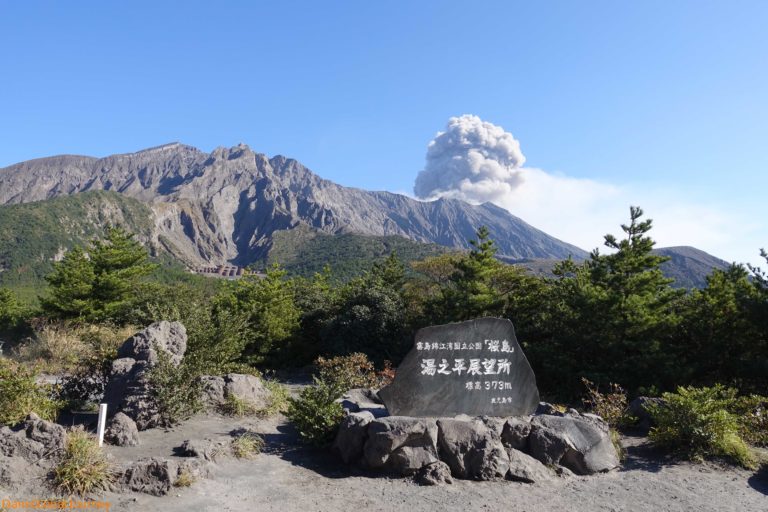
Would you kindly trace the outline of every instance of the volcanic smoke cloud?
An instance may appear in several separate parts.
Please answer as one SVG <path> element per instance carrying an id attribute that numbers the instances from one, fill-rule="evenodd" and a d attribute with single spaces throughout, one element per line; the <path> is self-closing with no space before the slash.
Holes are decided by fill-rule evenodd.
<path id="1" fill-rule="evenodd" d="M 424 199 L 434 199 L 440 197 L 452 197 L 475 203 L 488 201 L 502 203 L 521 182 L 521 168 L 525 161 L 518 141 L 502 128 L 491 123 L 483 121 L 475 115 L 464 115 L 450 118 L 444 132 L 440 132 L 429 144 L 426 159 L 426 166 L 417 177 L 414 188 L 415 196 Z"/>
<path id="2" fill-rule="evenodd" d="M 502 128 L 470 114 L 450 118 L 444 132 L 438 133 L 428 146 L 425 168 L 417 175 L 414 188 L 415 195 L 425 201 L 443 197 L 463 200 L 474 204 L 491 202 L 550 234 L 587 249 L 601 245 L 605 233 L 621 234 L 617 227 L 627 219 L 629 205 L 640 205 L 654 221 L 653 237 L 661 245 L 691 245 L 719 255 L 734 254 L 734 244 L 743 247 L 740 261 L 755 261 L 750 256 L 762 243 L 752 220 L 711 205 L 692 202 L 685 191 L 640 184 L 615 184 L 524 166 L 525 158 L 516 139 Z"/>

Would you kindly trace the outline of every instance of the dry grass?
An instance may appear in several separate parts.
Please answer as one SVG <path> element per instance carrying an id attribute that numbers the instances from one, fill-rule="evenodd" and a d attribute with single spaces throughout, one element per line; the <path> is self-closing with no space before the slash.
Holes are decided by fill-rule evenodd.
<path id="1" fill-rule="evenodd" d="M 183 470 L 178 476 L 174 484 L 175 487 L 190 487 L 196 480 L 192 474 L 189 471 Z"/>
<path id="2" fill-rule="evenodd" d="M 258 414 L 262 417 L 270 417 L 276 414 L 288 412 L 289 400 L 290 394 L 287 387 L 274 380 L 265 380 L 264 383 L 266 389 L 270 391 L 269 405 L 265 408 L 258 411 Z"/>
<path id="3" fill-rule="evenodd" d="M 220 412 L 223 414 L 235 417 L 241 417 L 254 415 L 258 413 L 259 409 L 251 402 L 240 398 L 232 394 L 228 394 L 225 399 L 224 403 L 220 407 Z"/>
<path id="4" fill-rule="evenodd" d="M 116 354 L 117 350 L 121 343 L 137 330 L 132 326 L 118 327 L 99 325 L 74 326 L 64 323 L 49 323 L 38 327 L 32 337 L 28 339 L 15 349 L 13 357 L 20 362 L 34 365 L 46 373 L 57 374 L 72 372 L 82 362 L 90 358 Z"/>
<path id="5" fill-rule="evenodd" d="M 249 459 L 260 453 L 264 445 L 263 439 L 257 434 L 252 432 L 246 431 L 236 436 L 231 442 L 231 449 L 234 456 L 239 459 Z"/>
<path id="6" fill-rule="evenodd" d="M 73 430 L 69 433 L 64 456 L 54 471 L 54 481 L 59 491 L 71 495 L 86 496 L 93 492 L 107 490 L 114 477 L 114 472 L 112 466 L 103 450 L 99 447 L 95 437 L 79 428 Z"/>
<path id="7" fill-rule="evenodd" d="M 36 384 L 36 370 L 25 366 L 9 359 L 0 357 L 0 425 L 15 425 L 21 422 L 29 413 L 34 412 L 43 419 L 51 421 L 55 420 L 62 404 L 52 396 L 54 391 L 52 386 Z"/>

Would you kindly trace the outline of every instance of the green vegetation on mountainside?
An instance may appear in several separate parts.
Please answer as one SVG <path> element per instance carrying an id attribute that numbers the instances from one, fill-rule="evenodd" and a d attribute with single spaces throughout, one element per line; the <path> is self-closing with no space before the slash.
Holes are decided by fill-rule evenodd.
<path id="1" fill-rule="evenodd" d="M 54 258 L 62 256 L 64 252 L 76 246 L 82 246 L 92 239 L 103 234 L 105 225 L 120 226 L 133 233 L 141 240 L 148 240 L 152 228 L 151 211 L 145 204 L 115 192 L 93 191 L 44 201 L 22 204 L 0 206 L 0 280 L 0 285 L 11 288 L 25 298 L 34 297 L 45 284 L 43 277 L 52 271 Z"/>
<path id="2" fill-rule="evenodd" d="M 450 249 L 433 244 L 425 244 L 397 236 L 371 236 L 351 234 L 332 235 L 315 231 L 305 227 L 298 227 L 291 230 L 274 232 L 273 244 L 265 263 L 261 262 L 255 265 L 268 266 L 278 262 L 290 275 L 310 277 L 317 272 L 321 272 L 326 265 L 330 267 L 334 279 L 345 281 L 359 276 L 371 268 L 372 263 L 383 261 L 390 254 L 394 252 L 400 260 L 406 263 L 449 252 Z"/>

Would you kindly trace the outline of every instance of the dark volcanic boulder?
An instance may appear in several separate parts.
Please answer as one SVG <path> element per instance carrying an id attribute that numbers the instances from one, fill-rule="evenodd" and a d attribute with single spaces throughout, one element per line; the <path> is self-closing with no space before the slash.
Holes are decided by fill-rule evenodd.
<path id="1" fill-rule="evenodd" d="M 453 484 L 453 480 L 449 466 L 445 462 L 440 461 L 424 466 L 417 471 L 414 476 L 414 480 L 417 484 L 427 486 L 447 484 Z"/>
<path id="2" fill-rule="evenodd" d="M 249 404 L 255 410 L 260 410 L 268 407 L 271 399 L 271 393 L 264 385 L 262 379 L 253 375 L 232 373 L 222 376 L 200 376 L 202 391 L 202 400 L 208 407 L 216 408 L 225 404 L 228 397 L 236 398 Z"/>
<path id="3" fill-rule="evenodd" d="M 113 362 L 109 380 L 105 389 L 104 400 L 108 405 L 108 412 L 111 416 L 121 411 L 135 421 L 139 431 L 159 425 L 160 420 L 159 413 L 152 395 L 148 379 L 149 373 L 158 361 L 158 350 L 165 352 L 169 357 L 171 364 L 178 366 L 182 360 L 187 344 L 186 330 L 181 323 L 162 321 L 153 324 L 126 340 L 117 353 L 119 357 Z"/>
<path id="4" fill-rule="evenodd" d="M 0 454 L 9 457 L 19 457 L 29 462 L 35 463 L 43 459 L 48 459 L 59 455 L 66 445 L 67 437 L 66 430 L 60 425 L 41 419 L 35 414 L 30 413 L 20 428 L 12 429 L 8 427 L 0 427 Z"/>
<path id="5" fill-rule="evenodd" d="M 157 458 L 147 458 L 138 460 L 129 466 L 123 473 L 120 483 L 126 488 L 133 491 L 140 492 L 156 496 L 162 496 L 168 494 L 176 480 L 178 476 L 179 468 L 176 462 Z"/>
<path id="6" fill-rule="evenodd" d="M 35 413 L 30 413 L 27 417 L 24 424 L 26 436 L 29 439 L 43 444 L 49 453 L 62 451 L 66 448 L 67 436 L 66 429 L 62 426 L 52 422 L 40 419 Z"/>
<path id="7" fill-rule="evenodd" d="M 361 412 L 348 414 L 342 421 L 333 445 L 333 449 L 340 456 L 344 463 L 349 464 L 361 459 L 363 455 L 363 449 L 368 436 L 368 424 L 375 418 L 370 412 L 365 411 Z"/>
<path id="8" fill-rule="evenodd" d="M 377 391 L 372 389 L 356 388 L 348 391 L 338 400 L 341 404 L 343 409 L 348 413 L 352 413 L 364 411 L 370 412 L 376 418 L 387 416 L 388 412 L 386 408 L 379 398 Z"/>
<path id="9" fill-rule="evenodd" d="M 481 421 L 468 421 L 452 419 L 441 419 L 437 421 L 440 458 L 448 464 L 454 476 L 464 479 L 489 480 L 504 478 L 509 468 L 509 460 L 508 455 L 497 433 Z"/>
<path id="10" fill-rule="evenodd" d="M 507 447 L 527 453 L 529 450 L 529 443 L 528 439 L 531 431 L 531 427 L 530 418 L 526 417 L 519 418 L 513 417 L 506 420 L 501 436 L 502 443 Z"/>
<path id="11" fill-rule="evenodd" d="M 187 335 L 185 327 L 179 322 L 160 321 L 149 326 L 126 340 L 118 350 L 118 359 L 129 358 L 139 361 L 146 361 L 151 365 L 155 365 L 158 360 L 157 350 L 161 350 L 167 354 L 174 365 L 179 366 L 187 347 Z"/>
<path id="12" fill-rule="evenodd" d="M 120 412 L 111 418 L 105 432 L 105 439 L 110 443 L 117 446 L 136 446 L 140 444 L 138 429 L 136 423 L 124 413 Z"/>
<path id="13" fill-rule="evenodd" d="M 607 471 L 618 466 L 620 461 L 607 427 L 598 422 L 571 416 L 564 417 L 543 415 L 532 418 L 529 442 L 531 455 L 543 463 L 550 465 L 562 465 L 577 474 L 584 475 Z"/>
<path id="14" fill-rule="evenodd" d="M 538 460 L 525 453 L 515 449 L 508 449 L 509 463 L 509 470 L 505 478 L 510 480 L 528 483 L 532 483 L 550 480 L 555 476 L 554 472 Z"/>
<path id="15" fill-rule="evenodd" d="M 424 466 L 438 461 L 437 450 L 437 427 L 434 420 L 422 418 L 400 417 L 393 416 L 373 420 L 368 424 L 367 437 L 364 447 L 364 459 L 368 466 L 375 469 L 379 468 L 406 476 L 414 474 L 417 470 Z"/>

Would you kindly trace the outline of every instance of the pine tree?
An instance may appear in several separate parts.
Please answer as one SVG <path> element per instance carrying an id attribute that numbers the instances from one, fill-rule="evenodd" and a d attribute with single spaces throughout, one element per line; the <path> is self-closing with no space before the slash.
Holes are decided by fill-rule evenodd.
<path id="1" fill-rule="evenodd" d="M 53 272 L 46 277 L 49 287 L 49 296 L 41 298 L 41 305 L 45 313 L 50 316 L 60 318 L 75 318 L 84 319 L 92 317 L 95 313 L 94 308 L 93 291 L 95 279 L 94 267 L 82 248 L 75 247 L 64 255 L 61 261 L 55 263 Z"/>
<path id="2" fill-rule="evenodd" d="M 614 252 L 605 255 L 595 250 L 587 261 L 579 265 L 568 260 L 555 267 L 556 279 L 551 280 L 540 301 L 543 310 L 537 339 L 530 352 L 539 366 L 541 376 L 561 398 L 570 399 L 581 392 L 580 378 L 585 377 L 598 384 L 619 383 L 634 393 L 642 386 L 665 386 L 674 376 L 674 357 L 670 356 L 679 321 L 675 305 L 684 292 L 670 287 L 671 280 L 663 276 L 660 266 L 667 259 L 653 253 L 654 241 L 647 235 L 652 227 L 652 220 L 642 220 L 643 210 L 633 206 L 630 210 L 630 224 L 621 226 L 626 236 L 619 241 L 614 235 L 605 235 L 605 245 Z"/>
<path id="3" fill-rule="evenodd" d="M 103 241 L 93 240 L 86 251 L 79 247 L 74 248 L 66 254 L 62 260 L 54 265 L 54 271 L 46 277 L 49 287 L 49 295 L 41 299 L 42 310 L 49 316 L 66 319 L 77 319 L 93 322 L 101 322 L 108 321 L 120 324 L 125 322 L 130 309 L 139 292 L 141 278 L 149 274 L 156 266 L 150 262 L 146 249 L 128 233 L 120 228 L 109 228 Z"/>
<path id="4" fill-rule="evenodd" d="M 267 358 L 275 356 L 280 350 L 285 348 L 298 331 L 301 312 L 295 302 L 292 280 L 286 279 L 286 271 L 274 264 L 267 272 L 265 277 L 246 275 L 234 284 L 230 294 L 220 298 L 216 308 L 220 310 L 229 309 L 236 314 L 244 314 L 246 319 L 243 331 L 245 342 L 245 355 L 249 362 L 257 364 L 263 363 Z"/>

